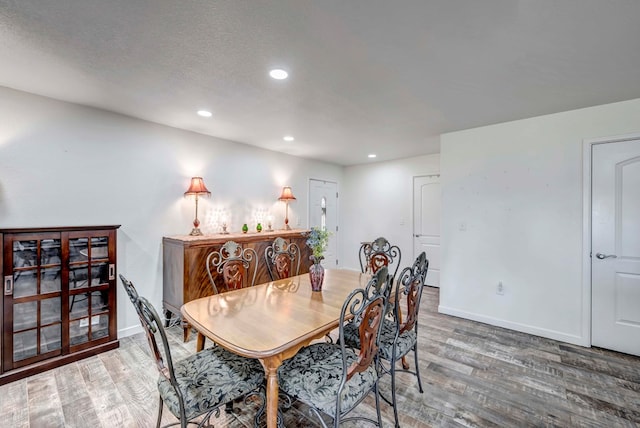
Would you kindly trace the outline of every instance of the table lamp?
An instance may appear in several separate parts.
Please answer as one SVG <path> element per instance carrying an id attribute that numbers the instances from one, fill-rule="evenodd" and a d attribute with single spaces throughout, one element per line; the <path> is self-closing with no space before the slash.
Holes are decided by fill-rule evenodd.
<path id="1" fill-rule="evenodd" d="M 193 222 L 194 227 L 189 235 L 196 236 L 201 236 L 202 234 L 199 228 L 200 221 L 198 219 L 198 200 L 199 196 L 205 196 L 209 197 L 211 193 L 206 187 L 202 178 L 203 177 L 192 177 L 189 189 L 184 193 L 184 197 L 192 195 L 195 196 L 195 218 Z"/>
<path id="2" fill-rule="evenodd" d="M 284 225 L 284 230 L 291 230 L 291 229 L 288 223 L 289 222 L 288 217 L 288 206 L 289 202 L 296 199 L 292 192 L 291 187 L 287 186 L 283 187 L 282 192 L 278 200 L 286 202 L 285 203 L 286 207 Z"/>

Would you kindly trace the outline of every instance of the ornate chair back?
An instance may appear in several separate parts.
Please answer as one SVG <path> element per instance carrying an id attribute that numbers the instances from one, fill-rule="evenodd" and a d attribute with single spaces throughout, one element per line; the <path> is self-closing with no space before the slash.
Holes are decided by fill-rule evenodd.
<path id="1" fill-rule="evenodd" d="M 362 273 L 369 272 L 375 274 L 380 268 L 384 266 L 388 268 L 391 275 L 395 279 L 401 260 L 401 252 L 398 246 L 394 245 L 392 246 L 387 239 L 383 237 L 379 237 L 373 241 L 362 244 L 359 251 L 359 259 Z"/>
<path id="2" fill-rule="evenodd" d="M 401 371 L 413 374 L 417 377 L 419 393 L 423 392 L 419 368 L 418 347 L 418 316 L 423 288 L 427 274 L 429 262 L 424 251 L 416 259 L 411 267 L 403 269 L 397 282 L 393 309 L 394 321 L 386 320 L 383 326 L 383 338 L 381 342 L 380 362 L 379 366 L 382 374 L 390 373 L 391 377 L 391 388 L 392 394 L 391 401 L 383 396 L 383 398 L 392 405 L 394 411 L 395 427 L 399 426 L 398 412 L 396 394 L 396 372 Z M 412 349 L 414 353 L 414 371 L 410 370 L 410 366 L 406 360 L 406 356 Z M 406 312 L 401 312 L 401 305 L 402 301 L 406 301 Z M 396 362 L 402 360 L 402 370 L 397 369 Z M 381 361 L 389 361 L 389 367 L 385 368 Z"/>
<path id="3" fill-rule="evenodd" d="M 299 274 L 300 262 L 300 250 L 296 243 L 288 243 L 281 237 L 277 237 L 272 244 L 265 249 L 265 259 L 269 274 L 272 281 L 288 278 Z"/>
<path id="4" fill-rule="evenodd" d="M 391 278 L 386 267 L 382 267 L 375 274 L 364 289 L 356 289 L 352 291 L 345 301 L 341 311 L 339 329 L 339 344 L 341 348 L 343 359 L 343 375 L 337 396 L 341 397 L 346 384 L 356 373 L 362 372 L 373 364 L 380 346 L 380 334 L 392 286 Z M 361 346 L 357 354 L 357 359 L 348 365 L 346 356 L 349 349 L 344 340 L 344 326 L 352 322 L 358 329 Z M 336 416 L 341 414 L 340 404 L 341 400 L 337 400 Z"/>
<path id="5" fill-rule="evenodd" d="M 143 297 L 138 295 L 137 291 L 132 283 L 120 274 L 119 276 L 128 296 L 132 303 L 140 319 L 141 324 L 145 332 L 152 354 L 156 361 L 157 368 L 162 375 L 167 378 L 175 389 L 177 394 L 181 396 L 175 377 L 173 363 L 167 337 L 161 319 L 151 304 Z M 156 336 L 160 336 L 162 349 L 160 349 L 157 342 Z"/>
<path id="6" fill-rule="evenodd" d="M 215 279 L 218 275 L 222 277 L 222 283 L 226 289 L 226 291 L 248 287 L 255 285 L 257 270 L 257 255 L 254 249 L 248 248 L 243 249 L 240 245 L 234 241 L 227 241 L 219 251 L 212 252 L 207 256 L 206 263 L 208 275 L 215 294 L 219 292 Z"/>
<path id="7" fill-rule="evenodd" d="M 401 273 L 397 285 L 394 313 L 399 322 L 399 328 L 395 336 L 401 335 L 405 332 L 411 330 L 415 327 L 417 331 L 417 321 L 423 287 L 429 264 L 424 251 L 416 259 L 411 267 L 406 267 Z M 407 307 L 405 319 L 402 321 L 402 312 L 400 309 L 400 301 L 406 298 Z"/>

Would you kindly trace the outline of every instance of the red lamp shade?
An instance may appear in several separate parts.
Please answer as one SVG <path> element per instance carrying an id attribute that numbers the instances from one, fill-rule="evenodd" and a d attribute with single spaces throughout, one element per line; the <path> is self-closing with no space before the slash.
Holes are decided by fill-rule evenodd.
<path id="1" fill-rule="evenodd" d="M 184 193 L 185 196 L 192 195 L 205 195 L 210 196 L 211 192 L 207 189 L 205 185 L 202 177 L 192 177 L 189 189 Z"/>
<path id="2" fill-rule="evenodd" d="M 291 187 L 287 186 L 283 187 L 282 192 L 278 200 L 283 201 L 285 201 L 296 200 L 296 199 L 292 192 Z"/>

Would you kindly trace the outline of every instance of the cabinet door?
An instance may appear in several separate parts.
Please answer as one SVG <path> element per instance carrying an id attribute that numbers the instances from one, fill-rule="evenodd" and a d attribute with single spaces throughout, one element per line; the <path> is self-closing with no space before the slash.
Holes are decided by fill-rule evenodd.
<path id="1" fill-rule="evenodd" d="M 62 287 L 63 283 L 61 233 L 38 233 L 36 234 L 6 234 L 4 241 L 4 269 L 3 288 L 4 296 L 3 369 L 7 370 L 20 367 L 61 354 L 63 350 L 62 337 Z"/>
<path id="2" fill-rule="evenodd" d="M 68 249 L 68 321 L 69 349 L 71 353 L 115 338 L 115 231 L 77 231 L 63 234 L 63 243 L 67 243 Z"/>

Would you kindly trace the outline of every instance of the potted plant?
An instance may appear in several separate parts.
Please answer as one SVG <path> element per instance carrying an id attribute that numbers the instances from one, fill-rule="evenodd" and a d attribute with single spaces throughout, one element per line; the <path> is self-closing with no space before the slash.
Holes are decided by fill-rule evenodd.
<path id="1" fill-rule="evenodd" d="M 324 268 L 321 264 L 321 262 L 324 257 L 323 255 L 329 240 L 330 234 L 331 233 L 321 228 L 312 227 L 308 234 L 306 243 L 312 253 L 310 257 L 313 263 L 309 268 L 309 272 L 312 289 L 314 291 L 321 291 L 324 275 Z"/>

